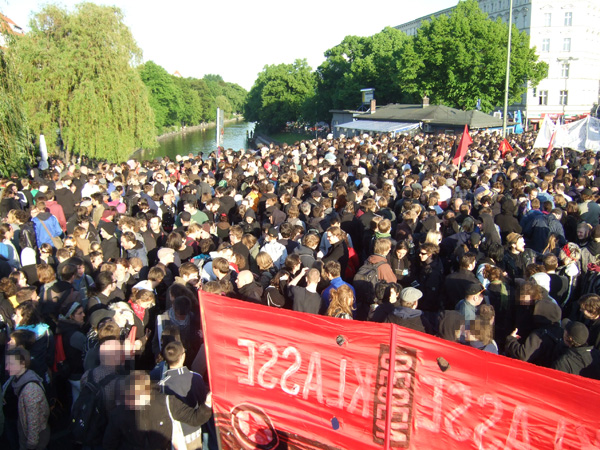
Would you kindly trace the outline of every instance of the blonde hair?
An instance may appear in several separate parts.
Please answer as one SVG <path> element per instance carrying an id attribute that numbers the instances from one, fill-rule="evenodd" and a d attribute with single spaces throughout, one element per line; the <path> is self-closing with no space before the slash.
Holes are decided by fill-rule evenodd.
<path id="1" fill-rule="evenodd" d="M 261 271 L 265 271 L 269 269 L 274 266 L 272 258 L 268 253 L 264 252 L 259 252 L 257 256 L 256 257 L 256 261 L 258 266 Z"/>
<path id="2" fill-rule="evenodd" d="M 354 294 L 352 290 L 348 285 L 344 284 L 337 289 L 332 289 L 330 292 L 330 304 L 328 309 L 326 315 L 331 317 L 335 317 L 342 314 L 352 315 L 354 300 Z"/>

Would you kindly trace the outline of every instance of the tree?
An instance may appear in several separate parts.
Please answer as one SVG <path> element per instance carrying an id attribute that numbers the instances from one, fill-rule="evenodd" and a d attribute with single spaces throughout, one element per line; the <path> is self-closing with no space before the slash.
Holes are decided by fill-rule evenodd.
<path id="1" fill-rule="evenodd" d="M 24 175 L 27 167 L 34 161 L 34 148 L 32 144 L 32 137 L 29 131 L 29 127 L 25 113 L 21 87 L 17 70 L 13 63 L 7 56 L 4 50 L 0 50 L 0 174 L 6 178 L 13 172 Z"/>
<path id="2" fill-rule="evenodd" d="M 32 19 L 29 32 L 24 36 L 17 38 L 9 51 L 18 62 L 23 84 L 23 92 L 27 113 L 33 133 L 56 137 L 56 141 L 48 139 L 49 146 L 56 145 L 67 159 L 73 154 L 116 161 L 125 160 L 137 148 L 152 148 L 157 146 L 153 112 L 149 104 L 147 90 L 133 66 L 141 59 L 141 53 L 123 19 L 120 9 L 82 2 L 72 14 L 57 6 L 47 6 Z"/>
<path id="3" fill-rule="evenodd" d="M 499 20 L 493 22 L 480 9 L 476 0 L 460 1 L 450 16 L 443 15 L 425 22 L 407 45 L 400 59 L 401 77 L 404 88 L 416 100 L 427 94 L 432 102 L 463 109 L 473 109 L 480 98 L 482 110 L 488 112 L 497 106 L 503 104 L 506 69 L 506 56 L 508 41 L 508 26 Z M 512 34 L 509 103 L 519 101 L 529 85 L 536 86 L 547 74 L 547 64 L 537 61 L 535 49 L 529 47 L 529 36 L 513 26 Z"/>
<path id="4" fill-rule="evenodd" d="M 148 88 L 150 93 L 150 104 L 154 111 L 155 115 L 155 124 L 158 131 L 162 131 L 165 126 L 179 125 L 184 107 L 183 93 L 175 81 L 175 77 L 169 74 L 165 69 L 150 60 L 138 68 L 141 79 Z"/>
<path id="5" fill-rule="evenodd" d="M 388 28 L 370 37 L 347 36 L 341 43 L 325 52 L 326 61 L 317 69 L 317 92 L 315 103 L 318 119 L 330 119 L 329 109 L 356 109 L 361 103 L 361 89 L 370 87 L 375 89 L 377 101 L 383 104 L 399 102 L 405 97 L 400 78 L 400 68 L 398 63 L 408 39 L 405 34 L 394 28 Z"/>
<path id="6" fill-rule="evenodd" d="M 295 121 L 301 119 L 304 102 L 314 94 L 315 80 L 312 70 L 305 60 L 297 60 L 292 64 L 267 65 L 259 75 L 248 95 L 244 110 L 244 115 L 247 120 L 258 122 L 270 131 L 280 130 L 284 127 L 287 121 Z"/>
<path id="7" fill-rule="evenodd" d="M 175 82 L 181 92 L 183 105 L 182 106 L 180 117 L 181 123 L 185 125 L 196 125 L 202 122 L 202 118 L 204 113 L 201 99 L 199 93 L 191 87 L 191 84 L 189 79 L 174 77 Z"/>

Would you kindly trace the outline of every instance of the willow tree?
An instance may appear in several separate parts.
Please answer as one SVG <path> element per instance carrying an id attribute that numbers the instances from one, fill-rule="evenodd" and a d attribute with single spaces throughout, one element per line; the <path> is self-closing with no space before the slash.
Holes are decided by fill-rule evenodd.
<path id="1" fill-rule="evenodd" d="M 26 168 L 33 160 L 34 150 L 24 109 L 21 87 L 18 74 L 16 69 L 4 50 L 0 50 L 0 174 L 7 177 L 13 172 L 24 174 Z"/>
<path id="2" fill-rule="evenodd" d="M 147 90 L 134 67 L 141 61 L 141 52 L 124 22 L 120 8 L 81 3 L 71 12 L 54 5 L 47 6 L 30 20 L 30 32 L 16 40 L 15 45 L 10 47 L 19 61 L 26 107 L 32 129 L 36 134 L 44 134 L 50 147 L 53 143 L 67 159 L 73 154 L 112 161 L 123 161 L 137 148 L 152 148 L 157 146 L 153 112 L 149 104 Z"/>

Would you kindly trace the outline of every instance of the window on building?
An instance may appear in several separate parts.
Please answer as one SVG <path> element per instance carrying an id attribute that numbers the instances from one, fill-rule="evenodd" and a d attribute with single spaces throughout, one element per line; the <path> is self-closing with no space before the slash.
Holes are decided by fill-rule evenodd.
<path id="1" fill-rule="evenodd" d="M 564 26 L 572 26 L 572 12 L 565 12 L 564 21 Z"/>
<path id="2" fill-rule="evenodd" d="M 550 38 L 544 38 L 542 42 L 542 52 L 549 52 L 550 50 Z"/>
<path id="3" fill-rule="evenodd" d="M 562 62 L 561 65 L 561 78 L 569 78 L 570 64 L 567 62 Z"/>
<path id="4" fill-rule="evenodd" d="M 539 93 L 539 105 L 544 105 L 545 107 L 548 103 L 548 91 L 546 90 L 540 90 Z"/>
<path id="5" fill-rule="evenodd" d="M 563 41 L 563 51 L 566 52 L 570 52 L 571 50 L 571 38 L 564 38 Z"/>
<path id="6" fill-rule="evenodd" d="M 566 90 L 561 90 L 560 93 L 559 100 L 559 104 L 562 105 L 567 105 L 568 103 L 568 91 Z"/>
<path id="7" fill-rule="evenodd" d="M 550 27 L 551 25 L 551 13 L 544 13 L 544 26 L 546 27 Z"/>
<path id="8" fill-rule="evenodd" d="M 537 88 L 534 87 L 532 90 L 533 97 L 537 97 Z"/>

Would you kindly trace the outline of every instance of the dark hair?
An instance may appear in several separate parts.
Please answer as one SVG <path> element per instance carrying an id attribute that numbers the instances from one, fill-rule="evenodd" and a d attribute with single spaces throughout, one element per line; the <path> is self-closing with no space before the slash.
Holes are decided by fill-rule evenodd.
<path id="1" fill-rule="evenodd" d="M 170 366 L 178 362 L 181 357 L 185 352 L 185 350 L 181 342 L 176 341 L 172 341 L 165 346 L 163 350 L 163 357 L 166 362 Z"/>
<path id="2" fill-rule="evenodd" d="M 19 305 L 14 309 L 19 311 L 22 319 L 20 325 L 35 325 L 39 324 L 43 322 L 42 317 L 37 307 L 37 303 L 30 300 L 28 300 Z"/>
<path id="3" fill-rule="evenodd" d="M 29 351 L 22 347 L 17 347 L 7 351 L 5 356 L 12 356 L 23 365 L 28 369 L 30 365 L 30 355 Z"/>
<path id="4" fill-rule="evenodd" d="M 190 301 L 188 297 L 184 296 L 177 296 L 173 301 L 173 309 L 175 313 L 179 315 L 186 316 L 190 313 L 191 309 Z"/>

